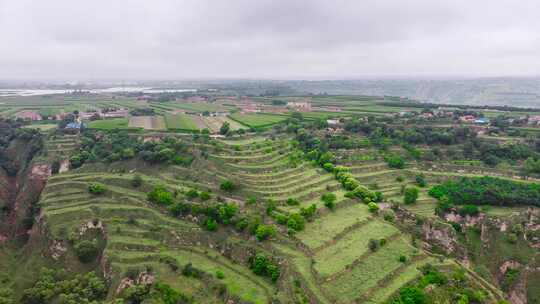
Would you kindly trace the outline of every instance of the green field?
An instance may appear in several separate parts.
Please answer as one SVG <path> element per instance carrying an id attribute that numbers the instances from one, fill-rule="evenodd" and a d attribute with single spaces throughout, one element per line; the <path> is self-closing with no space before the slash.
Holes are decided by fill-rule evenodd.
<path id="1" fill-rule="evenodd" d="M 88 128 L 93 129 L 113 130 L 114 129 L 124 129 L 128 128 L 128 122 L 129 122 L 127 118 L 115 118 L 113 119 L 108 119 L 92 121 L 87 124 Z"/>
<path id="2" fill-rule="evenodd" d="M 199 130 L 199 128 L 193 119 L 194 118 L 190 115 L 184 114 L 165 114 L 165 122 L 168 129 L 172 129 L 187 130 L 192 131 Z"/>
<path id="3" fill-rule="evenodd" d="M 261 128 L 268 127 L 283 121 L 288 118 L 286 116 L 266 114 L 242 114 L 236 113 L 229 116 L 232 119 L 240 123 L 249 127 L 256 128 Z"/>

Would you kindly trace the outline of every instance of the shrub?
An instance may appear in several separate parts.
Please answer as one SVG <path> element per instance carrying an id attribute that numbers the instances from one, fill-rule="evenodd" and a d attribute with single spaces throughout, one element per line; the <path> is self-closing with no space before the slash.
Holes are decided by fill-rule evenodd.
<path id="1" fill-rule="evenodd" d="M 387 209 L 383 211 L 383 216 L 384 220 L 388 221 L 389 222 L 393 222 L 395 219 L 395 212 L 393 210 Z"/>
<path id="2" fill-rule="evenodd" d="M 253 205 L 257 203 L 257 198 L 254 196 L 249 196 L 246 202 L 248 204 Z"/>
<path id="3" fill-rule="evenodd" d="M 305 219 L 310 220 L 314 215 L 317 209 L 316 205 L 315 204 L 311 204 L 309 207 L 305 208 L 302 207 L 300 210 L 300 213 Z"/>
<path id="4" fill-rule="evenodd" d="M 236 188 L 236 186 L 233 182 L 229 180 L 224 180 L 220 185 L 220 189 L 223 191 L 229 192 L 233 192 Z"/>
<path id="5" fill-rule="evenodd" d="M 211 198 L 211 194 L 210 193 L 206 191 L 202 191 L 199 196 L 202 201 L 206 201 L 210 199 Z"/>
<path id="6" fill-rule="evenodd" d="M 250 257 L 249 262 L 250 267 L 254 273 L 260 276 L 265 276 L 270 277 L 273 282 L 277 281 L 280 275 L 280 271 L 279 266 L 275 264 L 268 258 L 262 253 L 259 253 L 254 256 Z"/>
<path id="7" fill-rule="evenodd" d="M 374 195 L 373 201 L 376 202 L 382 202 L 384 198 L 383 193 L 380 191 L 376 191 L 375 190 Z"/>
<path id="8" fill-rule="evenodd" d="M 379 210 L 379 206 L 375 203 L 374 202 L 370 202 L 368 205 L 368 209 L 371 213 L 375 213 Z"/>
<path id="9" fill-rule="evenodd" d="M 368 242 L 368 248 L 373 252 L 377 251 L 379 247 L 379 241 L 375 239 L 370 239 Z"/>
<path id="10" fill-rule="evenodd" d="M 224 271 L 218 270 L 216 272 L 216 278 L 222 280 L 220 279 L 224 279 L 225 277 L 224 273 L 222 272 Z"/>
<path id="11" fill-rule="evenodd" d="M 411 204 L 415 203 L 418 198 L 419 194 L 419 190 L 415 187 L 409 187 L 405 189 L 404 196 L 404 203 L 407 204 Z"/>
<path id="12" fill-rule="evenodd" d="M 325 163 L 323 166 L 324 169 L 328 172 L 333 172 L 335 167 L 332 163 Z"/>
<path id="13" fill-rule="evenodd" d="M 300 204 L 300 202 L 295 198 L 289 198 L 286 200 L 286 204 L 290 206 L 296 206 Z"/>
<path id="14" fill-rule="evenodd" d="M 330 192 L 328 193 L 326 193 L 321 196 L 321 200 L 326 204 L 326 203 L 330 203 L 330 204 L 335 202 L 337 198 L 337 197 L 334 193 Z"/>
<path id="15" fill-rule="evenodd" d="M 463 216 L 469 215 L 470 216 L 475 216 L 479 214 L 479 209 L 476 205 L 472 205 L 468 204 L 466 205 L 465 205 L 460 208 L 459 207 L 458 213 Z"/>
<path id="16" fill-rule="evenodd" d="M 404 181 L 404 177 L 402 176 L 398 176 L 397 178 L 396 176 L 396 181 L 399 182 L 403 182 Z"/>
<path id="17" fill-rule="evenodd" d="M 141 186 L 143 182 L 143 180 L 141 176 L 137 174 L 136 175 L 135 174 L 131 180 L 131 183 L 132 187 L 137 188 Z"/>
<path id="18" fill-rule="evenodd" d="M 211 219 L 207 219 L 205 223 L 205 228 L 209 231 L 216 231 L 218 227 L 218 226 L 217 222 L 213 219 L 209 218 Z"/>
<path id="19" fill-rule="evenodd" d="M 99 254 L 99 250 L 97 246 L 96 241 L 92 241 L 84 240 L 75 245 L 74 249 L 76 254 L 80 261 L 84 263 L 88 263 L 94 261 L 98 255 Z"/>
<path id="20" fill-rule="evenodd" d="M 199 192 L 195 189 L 191 189 L 187 191 L 185 195 L 187 195 L 185 196 L 191 199 L 197 198 L 199 196 Z"/>
<path id="21" fill-rule="evenodd" d="M 106 187 L 102 184 L 98 183 L 93 183 L 89 185 L 88 188 L 89 193 L 96 195 L 100 195 L 104 193 L 106 191 Z"/>
<path id="22" fill-rule="evenodd" d="M 290 215 L 287 221 L 287 227 L 292 230 L 295 231 L 300 231 L 304 229 L 305 225 L 305 221 L 303 217 L 299 214 L 297 213 L 295 213 Z"/>
<path id="23" fill-rule="evenodd" d="M 428 184 L 427 183 L 425 179 L 425 176 L 422 174 L 417 174 L 415 177 L 416 184 L 420 187 L 424 187 Z"/>
<path id="24" fill-rule="evenodd" d="M 399 262 L 405 263 L 407 261 L 407 257 L 404 255 L 400 255 L 398 259 Z"/>
<path id="25" fill-rule="evenodd" d="M 169 191 L 163 186 L 156 186 L 152 191 L 147 194 L 147 197 L 149 201 L 162 205 L 171 205 L 173 202 L 173 194 Z"/>
<path id="26" fill-rule="evenodd" d="M 271 225 L 259 225 L 256 230 L 255 235 L 258 241 L 262 241 L 274 236 L 276 233 L 275 227 Z"/>
<path id="27" fill-rule="evenodd" d="M 393 155 L 385 157 L 385 159 L 389 167 L 392 168 L 399 169 L 403 169 L 405 166 L 405 162 L 403 158 L 399 156 L 395 155 Z"/>

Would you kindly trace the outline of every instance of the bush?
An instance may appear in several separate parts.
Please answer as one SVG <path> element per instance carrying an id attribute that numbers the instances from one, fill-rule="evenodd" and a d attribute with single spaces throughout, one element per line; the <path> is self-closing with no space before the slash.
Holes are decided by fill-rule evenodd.
<path id="1" fill-rule="evenodd" d="M 218 270 L 216 272 L 216 278 L 222 280 L 220 279 L 224 279 L 225 277 L 224 273 L 222 272 L 224 271 Z"/>
<path id="2" fill-rule="evenodd" d="M 327 204 L 332 206 L 336 205 L 334 204 L 337 198 L 337 197 L 334 193 L 330 192 L 326 193 L 321 196 L 321 200 L 325 203 L 325 207 Z M 330 208 L 328 209 L 332 209 L 334 208 Z"/>
<path id="3" fill-rule="evenodd" d="M 368 248 L 373 252 L 377 251 L 379 247 L 379 243 L 380 244 L 378 240 L 374 239 L 370 239 L 368 242 Z"/>
<path id="4" fill-rule="evenodd" d="M 375 213 L 379 210 L 379 206 L 375 203 L 374 202 L 370 202 L 368 205 L 368 209 L 371 213 Z"/>
<path id="5" fill-rule="evenodd" d="M 254 196 L 249 196 L 246 202 L 247 204 L 252 205 L 256 204 L 257 202 L 257 198 Z"/>
<path id="6" fill-rule="evenodd" d="M 415 187 L 409 187 L 405 189 L 404 196 L 404 203 L 407 204 L 412 204 L 416 202 L 418 198 L 419 194 L 419 190 Z"/>
<path id="7" fill-rule="evenodd" d="M 297 199 L 293 198 L 289 198 L 286 200 L 286 204 L 290 206 L 296 206 L 300 204 L 300 203 Z"/>
<path id="8" fill-rule="evenodd" d="M 388 221 L 389 222 L 393 222 L 395 219 L 395 212 L 393 210 L 387 209 L 383 211 L 383 216 L 384 220 Z"/>
<path id="9" fill-rule="evenodd" d="M 220 185 L 220 189 L 223 191 L 229 192 L 233 192 L 236 188 L 236 186 L 233 182 L 229 180 L 224 180 Z"/>
<path id="10" fill-rule="evenodd" d="M 199 192 L 195 189 L 191 189 L 187 191 L 185 195 L 186 195 L 187 198 L 192 199 L 197 198 L 199 196 Z"/>
<path id="11" fill-rule="evenodd" d="M 385 157 L 385 159 L 389 167 L 392 168 L 399 169 L 403 169 L 405 166 L 405 161 L 402 157 L 395 155 L 391 155 L 393 156 L 389 156 Z"/>
<path id="12" fill-rule="evenodd" d="M 287 221 L 287 227 L 292 230 L 295 231 L 300 231 L 304 229 L 305 225 L 305 221 L 303 217 L 299 214 L 297 213 L 295 213 L 290 215 Z"/>
<path id="13" fill-rule="evenodd" d="M 211 194 L 208 192 L 204 191 L 202 192 L 201 192 L 199 196 L 202 201 L 206 201 L 210 199 L 211 198 Z"/>
<path id="14" fill-rule="evenodd" d="M 205 228 L 209 231 L 216 231 L 218 227 L 216 220 L 209 218 L 211 219 L 207 219 L 205 223 Z"/>
<path id="15" fill-rule="evenodd" d="M 254 256 L 250 257 L 249 261 L 250 267 L 254 273 L 261 276 L 265 276 L 270 277 L 273 282 L 277 281 L 280 275 L 280 271 L 279 266 L 275 264 L 268 258 L 262 253 L 259 253 Z"/>
<path id="16" fill-rule="evenodd" d="M 171 205 L 173 202 L 173 194 L 169 191 L 163 186 L 156 186 L 152 191 L 147 194 L 147 197 L 149 201 L 162 205 Z"/>
<path id="17" fill-rule="evenodd" d="M 92 241 L 84 240 L 75 245 L 74 249 L 76 254 L 80 261 L 84 263 L 88 263 L 94 261 L 97 257 L 99 253 L 99 250 L 97 246 L 96 241 Z"/>
<path id="18" fill-rule="evenodd" d="M 89 193 L 96 195 L 100 195 L 106 192 L 106 188 L 103 184 L 97 183 L 93 183 L 89 185 L 88 188 Z"/>
<path id="19" fill-rule="evenodd" d="M 424 187 L 428 184 L 427 183 L 425 179 L 425 176 L 423 174 L 419 174 L 415 176 L 415 178 L 416 184 L 420 187 Z"/>
<path id="20" fill-rule="evenodd" d="M 132 187 L 137 188 L 141 186 L 143 182 L 143 180 L 141 176 L 137 174 L 136 175 L 135 174 L 131 180 L 131 183 Z"/>
<path id="21" fill-rule="evenodd" d="M 276 233 L 275 227 L 271 225 L 259 225 L 256 230 L 255 235 L 258 241 L 262 241 L 274 236 Z"/>
<path id="22" fill-rule="evenodd" d="M 407 257 L 404 255 L 400 255 L 398 259 L 399 262 L 405 263 L 407 261 Z"/>
<path id="23" fill-rule="evenodd" d="M 314 216 L 317 209 L 316 205 L 315 204 L 311 204 L 309 207 L 305 208 L 300 208 L 300 213 L 305 219 L 309 220 Z"/>
<path id="24" fill-rule="evenodd" d="M 459 207 L 458 213 L 463 216 L 469 215 L 470 216 L 475 216 L 479 214 L 479 209 L 477 206 L 468 204 L 466 205 L 465 205 L 460 208 Z"/>

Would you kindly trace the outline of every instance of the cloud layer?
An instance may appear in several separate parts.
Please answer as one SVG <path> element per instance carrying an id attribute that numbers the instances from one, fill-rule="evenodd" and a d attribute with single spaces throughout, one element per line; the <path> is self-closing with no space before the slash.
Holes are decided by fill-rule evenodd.
<path id="1" fill-rule="evenodd" d="M 486 76 L 537 75 L 540 70 L 540 23 L 537 0 L 464 1 L 399 0 L 334 0 L 232 0 L 222 1 L 200 0 L 137 0 L 107 1 L 103 0 L 81 1 L 55 0 L 43 1 L 21 0 L 0 0 L 0 79 L 101 79 L 269 78 L 343 78 L 373 76 Z"/>

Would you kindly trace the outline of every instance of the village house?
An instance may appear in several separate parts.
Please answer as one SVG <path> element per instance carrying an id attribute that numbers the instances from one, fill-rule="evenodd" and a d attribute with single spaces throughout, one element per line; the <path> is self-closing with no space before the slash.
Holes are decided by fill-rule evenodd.
<path id="1" fill-rule="evenodd" d="M 475 121 L 476 119 L 476 117 L 472 115 L 465 115 L 460 117 L 459 116 L 459 121 L 464 122 L 470 123 Z"/>
<path id="2" fill-rule="evenodd" d="M 287 102 L 287 107 L 289 107 L 295 109 L 296 111 L 303 112 L 308 112 L 312 111 L 311 104 L 311 102 L 305 101 L 296 101 L 292 102 Z"/>
<path id="3" fill-rule="evenodd" d="M 532 115 L 528 117 L 527 123 L 530 125 L 536 125 L 540 124 L 540 115 Z"/>
<path id="4" fill-rule="evenodd" d="M 27 110 L 23 110 L 15 114 L 15 117 L 19 119 L 35 121 L 39 121 L 42 120 L 42 116 L 36 111 Z"/>

